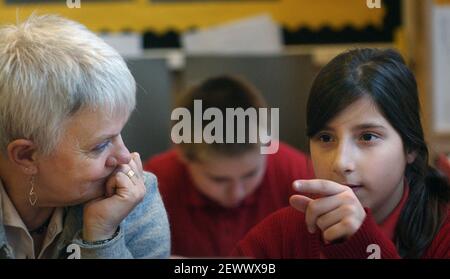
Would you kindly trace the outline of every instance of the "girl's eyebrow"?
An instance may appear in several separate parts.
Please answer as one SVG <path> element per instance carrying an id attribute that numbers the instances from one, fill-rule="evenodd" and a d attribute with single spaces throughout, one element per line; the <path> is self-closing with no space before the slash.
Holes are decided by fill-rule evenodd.
<path id="1" fill-rule="evenodd" d="M 386 130 L 386 127 L 378 123 L 377 123 L 367 122 L 369 123 L 365 123 L 359 124 L 352 128 L 352 130 L 356 130 L 373 129 L 379 129 Z M 324 131 L 333 131 L 336 129 L 327 125 L 321 130 Z"/>
<path id="2" fill-rule="evenodd" d="M 323 131 L 334 131 L 334 128 L 333 128 L 328 125 L 327 125 L 322 129 L 320 130 Z"/>
<path id="3" fill-rule="evenodd" d="M 385 128 L 383 125 L 376 123 L 362 123 L 364 124 L 360 124 L 354 127 L 352 130 L 357 130 L 374 129 L 379 129 L 386 130 L 386 126 Z"/>

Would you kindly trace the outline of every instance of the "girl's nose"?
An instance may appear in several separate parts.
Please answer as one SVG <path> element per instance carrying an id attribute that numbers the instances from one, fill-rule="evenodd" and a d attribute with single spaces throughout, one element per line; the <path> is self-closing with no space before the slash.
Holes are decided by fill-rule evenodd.
<path id="1" fill-rule="evenodd" d="M 353 157 L 354 157 L 351 144 L 350 143 L 342 142 L 342 144 L 341 142 L 336 150 L 333 167 L 333 171 L 338 174 L 344 176 L 345 176 L 351 173 L 355 170 L 355 162 Z"/>

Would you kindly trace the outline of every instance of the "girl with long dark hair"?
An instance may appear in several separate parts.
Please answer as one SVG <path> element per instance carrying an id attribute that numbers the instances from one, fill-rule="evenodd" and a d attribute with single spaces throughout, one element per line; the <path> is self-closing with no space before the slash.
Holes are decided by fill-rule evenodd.
<path id="1" fill-rule="evenodd" d="M 292 186 L 300 193 L 291 197 L 290 202 L 292 207 L 283 209 L 268 217 L 252 230 L 237 246 L 234 255 L 262 258 L 450 258 L 450 220 L 448 216 L 449 186 L 447 180 L 428 165 L 428 152 L 420 119 L 420 108 L 415 78 L 400 55 L 395 50 L 356 49 L 338 55 L 320 71 L 312 86 L 307 107 L 307 126 L 312 160 L 317 180 L 296 180 Z"/>

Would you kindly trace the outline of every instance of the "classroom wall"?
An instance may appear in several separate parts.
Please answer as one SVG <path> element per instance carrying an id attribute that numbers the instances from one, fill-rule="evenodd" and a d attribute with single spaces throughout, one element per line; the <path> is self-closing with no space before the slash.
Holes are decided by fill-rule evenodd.
<path id="1" fill-rule="evenodd" d="M 140 0 L 91 2 L 87 0 L 81 0 L 81 9 L 70 9 L 65 5 L 66 1 L 62 0 L 57 3 L 33 4 L 6 4 L 7 0 L 1 0 L 0 5 L 0 24 L 16 21 L 16 12 L 20 18 L 25 18 L 34 11 L 42 13 L 57 13 L 81 22 L 96 31 L 118 31 L 129 30 L 140 32 L 151 30 L 155 32 L 164 32 L 168 30 L 185 31 L 192 28 L 198 28 L 210 26 L 233 20 L 264 13 L 268 13 L 284 27 L 293 29 L 303 26 L 313 29 L 318 29 L 326 25 L 332 28 L 342 28 L 349 25 L 355 28 L 362 28 L 369 25 L 381 27 L 383 22 L 383 18 L 386 12 L 384 8 L 378 9 L 369 9 L 364 0 L 237 0 L 228 2 L 218 1 L 173 0 L 166 3 L 162 1 Z"/>

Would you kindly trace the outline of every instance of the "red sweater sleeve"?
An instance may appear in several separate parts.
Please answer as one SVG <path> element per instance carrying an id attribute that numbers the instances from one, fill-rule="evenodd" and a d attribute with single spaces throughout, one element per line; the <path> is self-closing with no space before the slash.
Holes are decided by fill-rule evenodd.
<path id="1" fill-rule="evenodd" d="M 365 219 L 358 231 L 347 240 L 341 243 L 335 244 L 323 245 L 322 251 L 326 258 L 333 259 L 333 258 L 340 259 L 361 259 L 366 258 L 370 255 L 370 251 L 367 251 L 368 246 L 373 244 L 378 245 L 380 249 L 380 255 L 382 259 L 393 259 L 400 258 L 394 243 L 382 233 L 375 221 L 369 209 L 365 209 L 367 214 Z"/>

